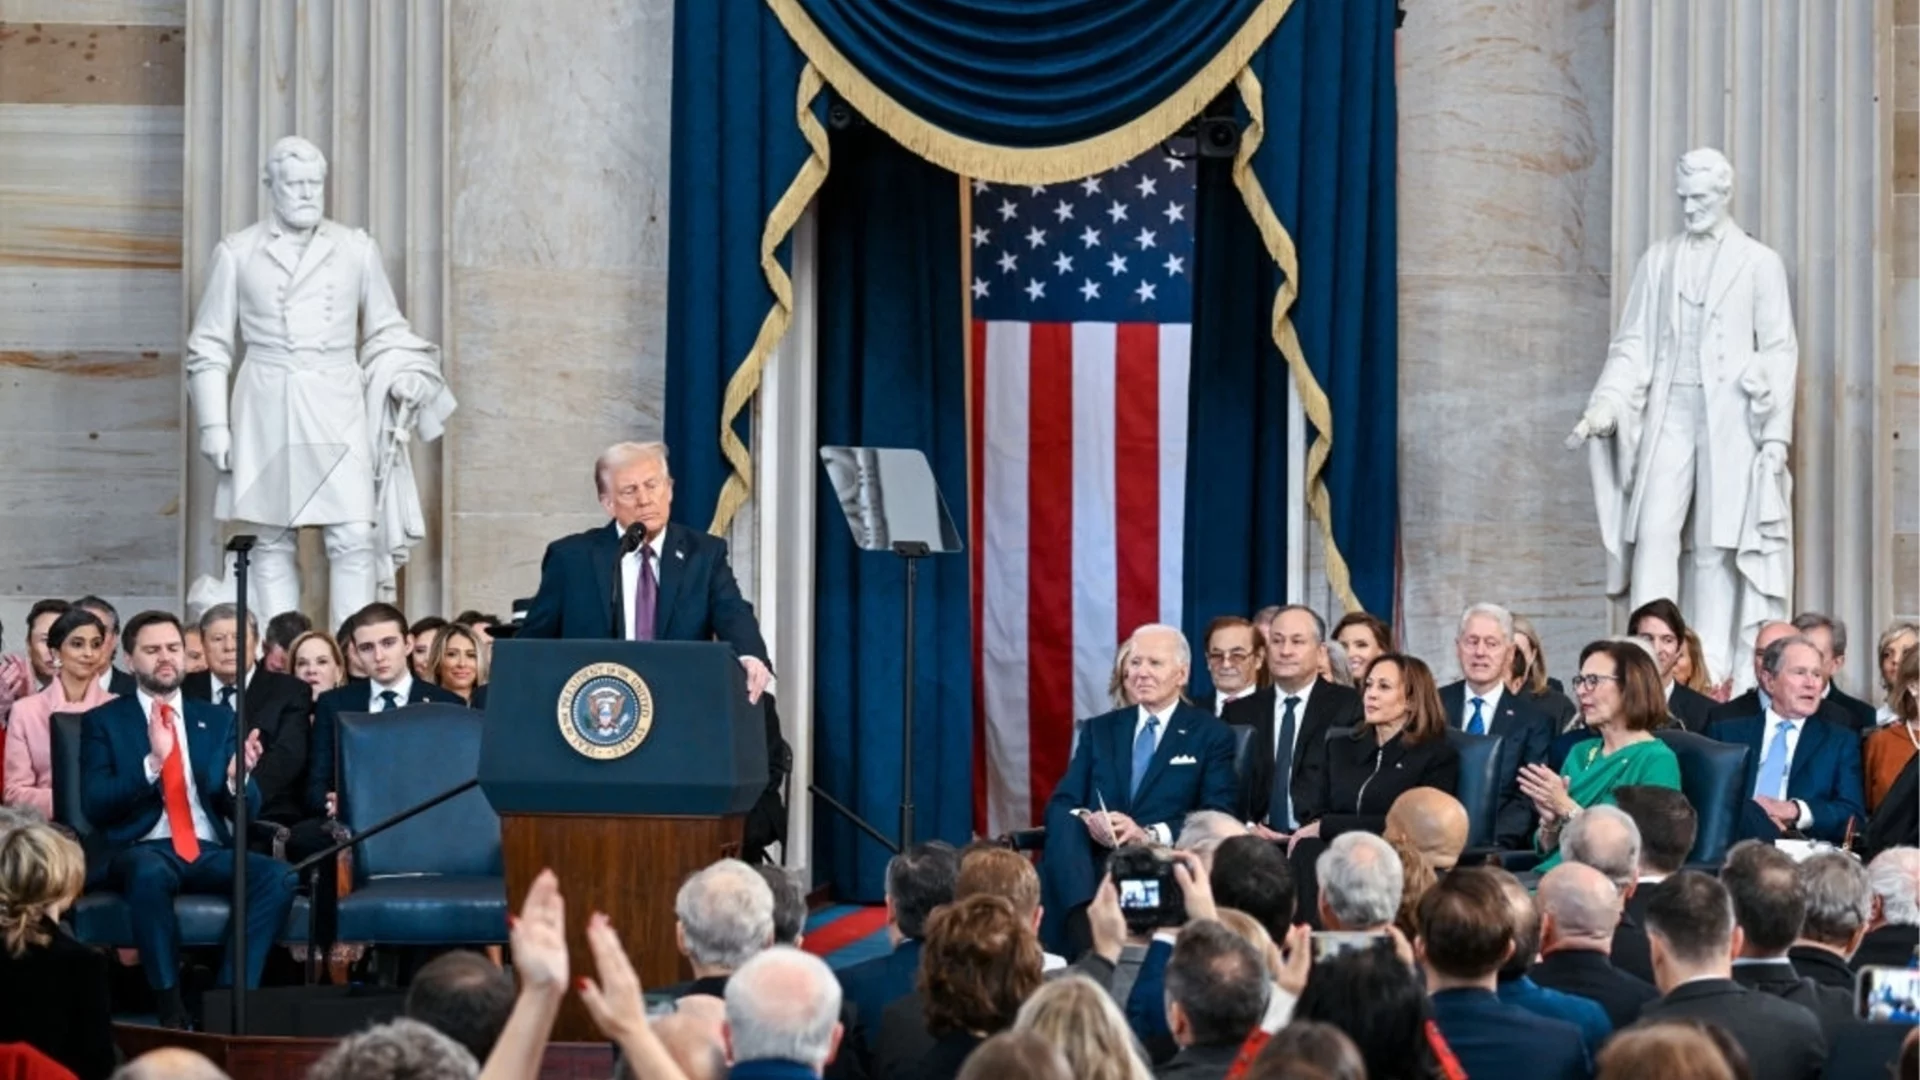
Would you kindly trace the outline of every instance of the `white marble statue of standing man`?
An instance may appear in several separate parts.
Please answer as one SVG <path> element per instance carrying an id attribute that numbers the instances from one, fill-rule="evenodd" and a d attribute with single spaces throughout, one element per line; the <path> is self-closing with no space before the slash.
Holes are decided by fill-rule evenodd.
<path id="1" fill-rule="evenodd" d="M 1742 232 L 1729 215 L 1734 171 L 1718 150 L 1698 148 L 1680 157 L 1676 175 L 1686 232 L 1653 244 L 1639 260 L 1602 374 L 1566 446 L 1588 441 L 1603 541 L 1609 557 L 1608 592 L 1616 596 L 1629 591 L 1632 606 L 1663 597 L 1679 602 L 1702 644 L 1714 681 L 1749 670 L 1736 659 L 1764 621 L 1788 617 L 1791 599 L 1790 479 L 1785 468 L 1794 412 L 1797 346 L 1784 265 L 1777 253 Z M 1690 589 L 1681 596 L 1683 558 Z"/>
<path id="2" fill-rule="evenodd" d="M 394 297 L 376 244 L 365 232 L 323 218 L 326 160 L 312 142 L 289 136 L 273 144 L 262 178 L 271 195 L 272 216 L 225 238 L 218 247 L 187 343 L 186 369 L 201 452 L 220 472 L 215 515 L 257 535 L 251 605 L 265 617 L 301 606 L 295 560 L 297 527 L 320 526 L 329 563 L 331 626 L 378 598 L 392 597 L 397 569 L 426 532 L 406 446 L 412 434 L 435 440 L 456 405 L 442 374 L 438 348 L 413 333 Z M 246 347 L 242 363 L 235 335 Z"/>

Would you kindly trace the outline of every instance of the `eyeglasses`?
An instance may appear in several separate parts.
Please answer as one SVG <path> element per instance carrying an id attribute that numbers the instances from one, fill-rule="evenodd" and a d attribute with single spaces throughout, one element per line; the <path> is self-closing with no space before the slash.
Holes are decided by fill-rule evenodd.
<path id="1" fill-rule="evenodd" d="M 1225 662 L 1236 664 L 1244 663 L 1252 654 L 1249 650 L 1241 649 L 1234 649 L 1226 652 L 1216 651 L 1209 651 L 1206 655 L 1207 662 L 1211 665 L 1215 665 Z"/>
<path id="2" fill-rule="evenodd" d="M 1604 681 L 1612 681 L 1619 682 L 1623 681 L 1618 675 L 1579 674 L 1569 680 L 1572 687 L 1576 689 L 1596 689 Z"/>

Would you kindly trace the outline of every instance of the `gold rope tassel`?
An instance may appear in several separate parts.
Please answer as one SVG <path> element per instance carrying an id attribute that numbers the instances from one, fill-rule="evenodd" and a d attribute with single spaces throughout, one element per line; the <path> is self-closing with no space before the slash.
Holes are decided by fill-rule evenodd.
<path id="1" fill-rule="evenodd" d="M 749 352 L 726 386 L 720 420 L 720 448 L 731 469 L 719 494 L 710 533 L 724 536 L 733 518 L 752 494 L 753 457 L 731 424 L 757 393 L 765 367 L 792 320 L 793 298 L 791 279 L 777 259 L 777 250 L 827 179 L 831 161 L 828 134 L 811 112 L 811 104 L 825 85 L 819 71 L 810 63 L 800 71 L 796 96 L 796 124 L 812 150 L 764 223 L 760 247 L 760 265 L 776 301 L 765 316 Z"/>
<path id="2" fill-rule="evenodd" d="M 1273 303 L 1272 337 L 1290 368 L 1306 416 L 1318 435 L 1309 446 L 1305 473 L 1310 513 L 1318 526 L 1324 544 L 1327 581 L 1347 612 L 1364 610 L 1352 588 L 1350 570 L 1335 541 L 1332 528 L 1330 495 L 1323 474 L 1333 440 L 1332 421 L 1329 400 L 1309 367 L 1289 312 L 1298 295 L 1298 256 L 1293 240 L 1273 209 L 1250 163 L 1264 137 L 1263 86 L 1250 68 L 1241 69 L 1234 84 L 1248 110 L 1251 119 L 1232 167 L 1232 177 L 1273 261 L 1283 275 Z"/>

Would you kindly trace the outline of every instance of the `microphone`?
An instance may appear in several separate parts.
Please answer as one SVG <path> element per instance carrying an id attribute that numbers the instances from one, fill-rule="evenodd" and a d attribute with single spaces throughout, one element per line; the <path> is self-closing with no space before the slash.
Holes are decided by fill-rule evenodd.
<path id="1" fill-rule="evenodd" d="M 638 520 L 627 527 L 622 538 L 620 550 L 622 557 L 638 550 L 646 541 L 645 528 Z"/>

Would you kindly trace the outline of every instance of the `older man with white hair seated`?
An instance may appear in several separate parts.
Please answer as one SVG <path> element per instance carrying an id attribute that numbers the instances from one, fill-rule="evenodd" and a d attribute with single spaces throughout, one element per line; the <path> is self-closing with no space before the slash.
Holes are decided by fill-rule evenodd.
<path id="1" fill-rule="evenodd" d="M 1178 628 L 1149 623 L 1129 637 L 1125 679 L 1132 705 L 1086 720 L 1069 766 L 1046 806 L 1047 846 L 1041 866 L 1044 912 L 1040 939 L 1049 952 L 1078 956 L 1090 942 L 1083 911 L 1094 894 L 1106 853 L 1117 846 L 1146 843 L 1172 844 L 1175 830 L 1192 811 L 1206 809 L 1231 812 L 1237 803 L 1233 734 L 1208 711 L 1188 704 L 1181 698 L 1191 670 L 1191 647 Z"/>
<path id="2" fill-rule="evenodd" d="M 771 946 L 774 938 L 773 895 L 765 879 L 744 862 L 726 858 L 691 875 L 678 892 L 675 903 L 677 946 L 690 963 L 695 979 L 672 989 L 676 997 L 695 994 L 722 996 L 732 974 L 756 954 Z"/>
<path id="3" fill-rule="evenodd" d="M 1896 847 L 1880 852 L 1867 867 L 1873 895 L 1871 927 L 1852 956 L 1851 965 L 1855 972 L 1865 966 L 1911 967 L 1920 951 L 1920 848 Z"/>
<path id="4" fill-rule="evenodd" d="M 841 988 L 827 965 L 820 958 L 785 946 L 767 949 L 743 965 L 728 983 L 725 994 L 726 1015 L 723 1033 L 731 1065 L 730 1080 L 800 1080 L 821 1077 L 836 1055 L 845 1029 L 840 1022 Z"/>
<path id="5" fill-rule="evenodd" d="M 1319 886 L 1318 907 L 1321 924 L 1328 930 L 1384 934 L 1393 923 L 1401 902 L 1404 879 L 1401 858 L 1384 839 L 1366 832 L 1349 832 L 1336 837 L 1316 861 L 1315 871 Z"/>

